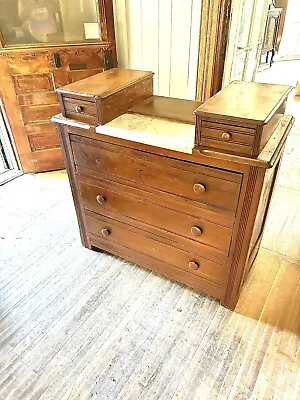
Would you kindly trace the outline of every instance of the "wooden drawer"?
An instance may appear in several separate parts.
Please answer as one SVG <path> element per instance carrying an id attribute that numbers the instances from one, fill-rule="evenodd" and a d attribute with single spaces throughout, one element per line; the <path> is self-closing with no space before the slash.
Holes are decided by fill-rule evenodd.
<path id="1" fill-rule="evenodd" d="M 129 108 L 146 99 L 153 95 L 153 72 L 128 70 L 117 68 L 113 68 L 106 71 L 57 89 L 59 96 L 64 104 L 63 116 L 94 125 L 103 125 L 123 114 L 127 112 Z M 80 112 L 73 111 L 74 107 L 73 102 L 76 102 L 75 107 L 82 107 Z"/>
<path id="2" fill-rule="evenodd" d="M 115 186 L 113 183 L 105 185 L 101 183 L 94 185 L 81 181 L 80 186 L 81 194 L 83 202 L 85 208 L 100 214 L 112 217 L 118 219 L 119 214 L 126 217 L 128 223 L 134 225 L 137 220 L 144 224 L 158 228 L 157 233 L 162 235 L 166 231 L 174 233 L 190 239 L 194 244 L 201 243 L 219 249 L 228 255 L 231 238 L 232 229 L 224 226 L 218 225 L 199 217 L 182 213 L 159 205 L 151 202 L 151 195 L 144 192 L 135 190 L 133 194 L 129 187 L 119 185 Z"/>
<path id="3" fill-rule="evenodd" d="M 204 146 L 218 148 L 227 151 L 242 153 L 246 155 L 251 155 L 253 150 L 254 140 L 254 129 L 240 127 L 203 121 L 201 128 L 201 144 Z"/>
<path id="4" fill-rule="evenodd" d="M 139 151 L 136 151 L 98 141 L 86 139 L 71 135 L 72 144 L 75 163 L 78 166 L 98 171 L 109 176 L 110 179 L 119 178 L 133 183 L 137 183 L 146 188 L 154 189 L 177 196 L 181 198 L 187 198 L 200 203 L 210 204 L 230 210 L 236 211 L 240 191 L 241 175 L 233 172 L 225 171 L 198 164 L 194 164 L 151 154 Z"/>
<path id="5" fill-rule="evenodd" d="M 64 112 L 64 116 L 71 119 L 90 124 L 96 126 L 98 125 L 97 108 L 96 103 L 91 101 L 86 101 L 81 99 L 77 99 L 68 97 L 63 97 Z"/>
<path id="6" fill-rule="evenodd" d="M 98 215 L 87 211 L 85 215 L 87 229 L 90 234 L 95 235 L 104 243 L 115 243 L 127 248 L 131 249 L 141 254 L 144 254 L 161 261 L 176 267 L 182 270 L 220 284 L 224 282 L 226 275 L 226 266 L 221 264 L 216 263 L 194 254 L 183 251 L 165 243 L 160 242 L 160 237 L 115 220 Z"/>

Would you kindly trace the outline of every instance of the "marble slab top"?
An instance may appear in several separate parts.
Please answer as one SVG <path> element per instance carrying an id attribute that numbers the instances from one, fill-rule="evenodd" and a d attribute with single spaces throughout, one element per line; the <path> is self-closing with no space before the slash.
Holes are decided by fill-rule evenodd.
<path id="1" fill-rule="evenodd" d="M 128 113 L 120 116 L 106 124 L 97 127 L 95 132 L 113 137 L 124 139 L 131 141 L 185 153 L 191 154 L 194 147 L 195 135 L 195 126 L 192 124 L 188 124 L 176 121 L 155 117 L 137 114 Z"/>

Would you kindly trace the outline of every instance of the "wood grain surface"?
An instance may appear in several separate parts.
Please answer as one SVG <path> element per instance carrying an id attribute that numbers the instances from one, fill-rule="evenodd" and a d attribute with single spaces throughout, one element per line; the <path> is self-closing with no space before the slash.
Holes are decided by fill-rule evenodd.
<path id="1" fill-rule="evenodd" d="M 196 115 L 201 115 L 202 117 L 211 116 L 218 116 L 218 118 L 226 117 L 237 122 L 246 123 L 267 123 L 271 118 L 276 110 L 292 90 L 292 86 L 250 82 L 234 81 L 211 98 L 208 100 L 195 111 Z"/>
<path id="2" fill-rule="evenodd" d="M 153 74 L 153 72 L 149 72 L 134 70 L 130 70 L 119 68 L 113 68 L 102 74 L 98 74 L 93 76 L 65 86 L 57 91 L 68 94 L 69 93 L 77 94 L 81 94 L 90 97 L 105 98 L 117 92 L 125 89 L 129 86 L 142 80 L 146 77 L 151 77 Z"/>
<path id="3" fill-rule="evenodd" d="M 172 120 L 194 124 L 195 122 L 195 117 L 193 113 L 195 109 L 199 107 L 201 103 L 196 101 L 191 101 L 174 98 L 165 97 L 159 96 L 152 96 L 147 99 L 139 103 L 130 109 L 129 112 L 157 117 L 166 118 Z"/>

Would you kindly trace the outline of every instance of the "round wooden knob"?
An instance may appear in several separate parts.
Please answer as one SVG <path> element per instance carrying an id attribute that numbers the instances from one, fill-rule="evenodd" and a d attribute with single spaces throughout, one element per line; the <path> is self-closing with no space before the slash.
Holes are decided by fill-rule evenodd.
<path id="1" fill-rule="evenodd" d="M 196 183 L 195 185 L 194 183 L 193 189 L 196 194 L 202 194 L 206 192 L 206 188 L 204 184 L 200 183 Z"/>
<path id="2" fill-rule="evenodd" d="M 106 198 L 105 197 L 101 195 L 97 195 L 96 199 L 98 203 L 102 205 L 106 202 Z"/>
<path id="3" fill-rule="evenodd" d="M 75 110 L 77 113 L 82 113 L 84 111 L 84 107 L 81 105 L 76 105 Z"/>
<path id="4" fill-rule="evenodd" d="M 189 267 L 194 270 L 198 270 L 200 266 L 198 262 L 194 261 L 190 261 L 189 263 Z"/>
<path id="5" fill-rule="evenodd" d="M 191 233 L 195 236 L 198 237 L 202 234 L 202 230 L 201 228 L 197 226 L 193 226 L 191 229 Z"/>
<path id="6" fill-rule="evenodd" d="M 223 132 L 222 135 L 222 140 L 226 141 L 230 141 L 231 139 L 231 134 L 227 132 Z"/>
<path id="7" fill-rule="evenodd" d="M 106 228 L 103 228 L 101 232 L 103 236 L 108 237 L 110 234 L 110 230 Z"/>

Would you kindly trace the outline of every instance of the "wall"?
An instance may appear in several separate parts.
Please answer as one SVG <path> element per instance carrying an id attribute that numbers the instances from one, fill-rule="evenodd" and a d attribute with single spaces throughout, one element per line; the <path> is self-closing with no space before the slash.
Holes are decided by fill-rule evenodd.
<path id="1" fill-rule="evenodd" d="M 196 95 L 200 21 L 201 15 L 201 0 L 114 0 L 115 27 L 119 65 L 120 67 L 136 69 L 150 70 L 155 72 L 154 84 L 155 94 L 186 99 L 195 99 Z"/>

